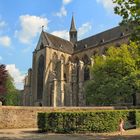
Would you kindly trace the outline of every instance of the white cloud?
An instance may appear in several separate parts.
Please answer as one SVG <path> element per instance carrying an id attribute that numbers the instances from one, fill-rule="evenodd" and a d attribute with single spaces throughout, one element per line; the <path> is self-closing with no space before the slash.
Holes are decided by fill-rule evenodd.
<path id="1" fill-rule="evenodd" d="M 1 45 L 5 47 L 9 47 L 11 45 L 11 41 L 10 37 L 6 36 L 0 36 L 0 45 Z"/>
<path id="2" fill-rule="evenodd" d="M 0 21 L 0 28 L 2 28 L 6 26 L 6 22 L 4 21 Z"/>
<path id="3" fill-rule="evenodd" d="M 69 37 L 69 32 L 66 30 L 63 30 L 59 31 L 54 31 L 50 34 L 52 34 L 56 36 L 60 37 L 64 39 L 67 39 L 68 41 Z"/>
<path id="4" fill-rule="evenodd" d="M 15 31 L 15 36 L 23 43 L 27 44 L 31 42 L 33 38 L 37 36 L 38 33 L 40 33 L 42 25 L 43 27 L 44 25 L 46 29 L 48 25 L 48 21 L 49 22 L 47 18 L 45 18 L 37 16 L 26 15 L 22 15 L 21 17 L 20 15 L 20 22 L 21 30 L 17 31 Z"/>
<path id="5" fill-rule="evenodd" d="M 111 11 L 112 13 L 113 9 L 114 5 L 115 5 L 112 0 L 95 0 L 99 3 L 102 4 L 105 9 L 109 12 Z"/>
<path id="6" fill-rule="evenodd" d="M 0 56 L 0 60 L 1 62 L 3 58 L 1 57 L 3 56 Z"/>
<path id="7" fill-rule="evenodd" d="M 25 75 L 21 73 L 19 69 L 15 67 L 17 66 L 14 64 L 8 64 L 10 65 L 6 65 L 6 69 L 7 69 L 9 73 L 12 77 L 14 79 L 14 83 L 17 89 L 23 89 L 23 82 Z"/>
<path id="8" fill-rule="evenodd" d="M 62 5 L 59 11 L 60 12 L 58 12 L 53 15 L 60 17 L 67 16 L 67 11 L 65 7 L 67 5 L 71 2 L 73 1 L 71 0 L 62 0 Z"/>
<path id="9" fill-rule="evenodd" d="M 78 32 L 79 38 L 83 37 L 85 34 L 91 30 L 92 26 L 90 22 L 88 22 L 83 24 L 81 25 L 83 26 L 79 27 Z"/>
<path id="10" fill-rule="evenodd" d="M 58 11 L 55 15 L 59 17 L 62 17 L 67 15 L 67 12 L 64 6 L 62 6 L 59 12 Z"/>
<path id="11" fill-rule="evenodd" d="M 32 47 L 30 46 L 27 47 L 22 50 L 22 53 L 25 53 L 30 52 Z"/>
<path id="12" fill-rule="evenodd" d="M 2 34 L 5 33 L 5 28 L 7 25 L 7 23 L 3 20 L 0 19 L 0 45 L 5 47 L 9 47 L 11 44 L 11 38 L 9 36 L 5 35 Z"/>
<path id="13" fill-rule="evenodd" d="M 63 3 L 65 5 L 69 4 L 69 3 L 73 1 L 71 0 L 63 0 L 62 4 Z"/>
<path id="14" fill-rule="evenodd" d="M 82 24 L 82 26 L 78 28 L 78 34 L 79 38 L 82 38 L 85 34 L 91 30 L 92 26 L 90 22 L 85 22 L 87 23 Z M 64 39 L 69 40 L 69 31 L 67 30 L 60 30 L 58 31 L 54 31 L 50 34 L 52 34 L 56 36 L 60 37 Z"/>

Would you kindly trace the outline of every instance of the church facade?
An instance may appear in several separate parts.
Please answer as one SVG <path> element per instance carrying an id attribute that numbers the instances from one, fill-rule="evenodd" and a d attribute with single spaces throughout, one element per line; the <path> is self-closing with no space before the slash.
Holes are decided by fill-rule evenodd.
<path id="1" fill-rule="evenodd" d="M 106 50 L 111 46 L 119 46 L 123 43 L 128 43 L 128 39 L 130 34 L 127 28 L 119 26 L 108 30 L 98 34 L 92 36 L 79 41 L 77 39 L 77 31 L 75 26 L 74 17 L 72 17 L 71 25 L 69 33 L 70 41 L 66 40 L 50 34 L 44 31 L 43 30 L 41 34 L 36 48 L 33 53 L 33 59 L 32 68 L 28 70 L 28 74 L 25 78 L 24 92 L 23 101 L 23 105 L 32 106 L 51 106 L 55 107 L 60 106 L 85 106 L 86 104 L 84 88 L 85 83 L 89 80 L 93 79 L 92 75 L 91 75 L 89 67 L 94 65 L 94 61 L 91 57 L 97 54 L 100 55 L 104 55 Z"/>

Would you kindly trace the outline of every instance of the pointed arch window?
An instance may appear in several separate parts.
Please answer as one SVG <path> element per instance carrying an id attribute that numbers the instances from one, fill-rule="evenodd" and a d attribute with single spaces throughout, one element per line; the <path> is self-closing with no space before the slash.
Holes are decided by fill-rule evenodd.
<path id="1" fill-rule="evenodd" d="M 83 58 L 84 66 L 84 81 L 91 79 L 90 78 L 90 71 L 89 67 L 91 64 L 90 58 L 86 55 L 85 54 Z"/>
<path id="2" fill-rule="evenodd" d="M 39 58 L 38 62 L 38 66 L 37 77 L 37 99 L 42 99 L 43 95 L 43 83 L 44 69 L 44 57 L 42 54 Z"/>
<path id="3" fill-rule="evenodd" d="M 90 78 L 90 73 L 89 66 L 86 65 L 84 68 L 84 81 L 91 79 Z"/>
<path id="4" fill-rule="evenodd" d="M 79 58 L 76 56 L 74 60 L 74 63 L 76 63 L 76 68 L 77 66 L 76 70 L 77 80 L 78 83 L 79 81 Z"/>

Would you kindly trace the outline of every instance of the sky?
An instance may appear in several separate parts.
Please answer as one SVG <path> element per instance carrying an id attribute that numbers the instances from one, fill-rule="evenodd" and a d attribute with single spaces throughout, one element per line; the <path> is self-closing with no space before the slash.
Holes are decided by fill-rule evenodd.
<path id="1" fill-rule="evenodd" d="M 42 30 L 42 26 L 44 26 L 44 31 L 45 31 L 68 40 L 69 40 L 68 32 L 69 32 L 72 15 L 74 15 L 76 27 L 78 31 L 78 40 L 85 38 L 98 33 L 114 27 L 118 25 L 122 18 L 116 15 L 115 16 L 113 9 L 114 5 L 111 0 L 0 0 L 0 64 L 5 64 L 8 71 L 13 78 L 14 79 L 14 83 L 17 89 L 23 89 L 23 84 L 24 78 L 27 73 L 28 69 L 32 67 L 32 54 L 38 42 L 40 34 Z"/>

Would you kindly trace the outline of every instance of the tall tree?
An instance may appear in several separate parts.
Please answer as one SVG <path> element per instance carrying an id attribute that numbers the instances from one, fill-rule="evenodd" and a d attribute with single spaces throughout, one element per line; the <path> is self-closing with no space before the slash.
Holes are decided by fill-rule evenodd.
<path id="1" fill-rule="evenodd" d="M 8 76 L 8 77 L 6 81 L 6 86 L 5 84 L 6 89 L 5 104 L 6 105 L 18 105 L 19 101 L 19 95 L 18 91 L 15 87 L 14 85 L 14 81 L 12 77 L 9 75 Z"/>
<path id="2" fill-rule="evenodd" d="M 8 75 L 5 65 L 1 64 L 0 67 L 0 101 L 4 102 L 4 98 L 6 91 L 5 82 L 6 84 L 7 77 Z"/>
<path id="3" fill-rule="evenodd" d="M 113 1 L 116 5 L 116 7 L 114 9 L 116 14 L 120 15 L 123 19 L 121 23 L 121 24 L 126 25 L 131 29 L 132 34 L 131 38 L 133 41 L 140 42 L 140 0 L 113 0 Z"/>
<path id="4" fill-rule="evenodd" d="M 93 74 L 93 80 L 88 83 L 87 82 L 86 89 L 87 104 L 102 105 L 107 105 L 121 103 L 131 103 L 136 104 L 136 95 L 140 90 L 140 57 L 139 46 L 134 43 L 129 44 L 131 45 L 125 45 L 125 44 L 118 48 L 112 47 L 106 52 L 106 56 L 96 56 L 94 59 L 95 63 L 91 69 Z"/>

